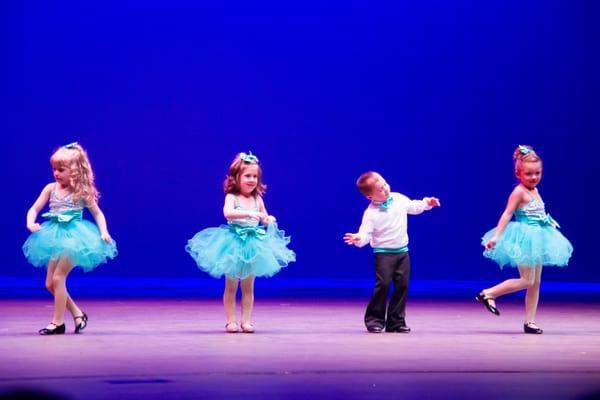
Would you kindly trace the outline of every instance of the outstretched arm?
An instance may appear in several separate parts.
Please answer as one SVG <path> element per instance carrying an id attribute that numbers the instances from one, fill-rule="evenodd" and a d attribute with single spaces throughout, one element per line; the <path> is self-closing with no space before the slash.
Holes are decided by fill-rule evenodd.
<path id="1" fill-rule="evenodd" d="M 366 245 L 371 240 L 373 229 L 373 222 L 366 213 L 363 216 L 363 220 L 359 229 L 359 232 L 355 233 L 346 233 L 344 236 L 344 242 L 349 245 L 354 245 L 358 247 L 362 247 Z"/>
<path id="2" fill-rule="evenodd" d="M 524 194 L 522 189 L 517 186 L 510 195 L 505 209 L 498 222 L 494 236 L 485 244 L 485 249 L 493 249 L 497 241 L 500 237 L 513 216 L 514 212 L 524 200 Z"/>
<path id="3" fill-rule="evenodd" d="M 38 214 L 48 201 L 53 187 L 53 183 L 49 183 L 51 184 L 46 185 L 36 200 L 27 213 L 26 219 L 26 223 L 27 229 L 31 232 L 35 232 L 40 230 L 41 228 L 40 224 L 35 222 Z"/>
<path id="4" fill-rule="evenodd" d="M 96 202 L 92 203 L 94 204 L 87 206 L 94 219 L 100 231 L 101 239 L 109 244 L 112 240 L 112 239 L 108 231 L 107 226 L 106 218 L 101 210 L 98 206 Z"/>
<path id="5" fill-rule="evenodd" d="M 437 207 L 441 206 L 439 199 L 435 197 L 425 197 L 421 200 L 408 200 L 409 202 L 407 210 L 407 214 L 416 215 L 421 213 L 424 211 L 429 210 L 437 206 Z"/>

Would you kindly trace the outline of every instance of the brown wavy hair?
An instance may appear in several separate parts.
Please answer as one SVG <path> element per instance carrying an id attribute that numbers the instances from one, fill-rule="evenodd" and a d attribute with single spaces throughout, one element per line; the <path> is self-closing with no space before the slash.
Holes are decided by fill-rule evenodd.
<path id="1" fill-rule="evenodd" d="M 268 186 L 262 182 L 262 170 L 257 160 L 255 161 L 245 161 L 241 159 L 246 153 L 238 153 L 232 162 L 224 181 L 224 193 L 239 194 L 240 190 L 239 178 L 244 168 L 249 165 L 257 165 L 258 169 L 257 185 L 251 194 L 254 196 L 263 196 Z"/>
<path id="2" fill-rule="evenodd" d="M 515 170 L 515 174 L 518 174 L 522 167 L 522 164 L 526 162 L 542 162 L 541 158 L 535 151 L 532 146 L 526 145 L 520 145 L 513 151 L 513 158 Z"/>
<path id="3" fill-rule="evenodd" d="M 80 144 L 74 143 L 59 148 L 50 158 L 50 162 L 53 168 L 64 167 L 70 169 L 70 185 L 72 189 L 73 197 L 74 202 L 82 200 L 87 205 L 91 205 L 98 201 L 99 193 L 96 188 L 94 175 L 87 153 Z"/>

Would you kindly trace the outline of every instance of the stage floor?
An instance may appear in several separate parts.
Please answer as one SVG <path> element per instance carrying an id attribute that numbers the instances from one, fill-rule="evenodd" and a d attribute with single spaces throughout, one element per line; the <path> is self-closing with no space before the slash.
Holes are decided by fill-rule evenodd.
<path id="1" fill-rule="evenodd" d="M 475 301 L 425 300 L 410 300 L 406 319 L 413 332 L 407 334 L 368 334 L 361 322 L 366 300 L 257 299 L 254 315 L 256 334 L 225 334 L 221 301 L 203 299 L 83 300 L 79 303 L 89 316 L 89 326 L 82 335 L 72 335 L 73 321 L 67 320 L 68 334 L 43 338 L 35 333 L 50 320 L 52 303 L 48 300 L 1 300 L 2 322 L 0 332 L 0 393 L 24 389 L 48 392 L 71 399 L 130 399 L 259 398 L 264 399 L 319 398 L 372 399 L 384 398 L 421 399 L 579 399 L 600 396 L 600 303 L 545 302 L 540 305 L 538 322 L 546 330 L 543 335 L 522 334 L 522 302 L 499 302 L 501 317 L 493 316 Z"/>

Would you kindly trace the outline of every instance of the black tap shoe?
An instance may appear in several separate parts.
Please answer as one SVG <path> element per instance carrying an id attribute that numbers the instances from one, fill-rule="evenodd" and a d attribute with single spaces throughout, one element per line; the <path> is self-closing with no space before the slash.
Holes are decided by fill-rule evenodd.
<path id="1" fill-rule="evenodd" d="M 48 324 L 54 326 L 54 329 L 46 328 L 41 329 L 37 332 L 41 335 L 51 335 L 64 334 L 66 329 L 65 324 L 57 325 L 53 323 Z"/>
<path id="2" fill-rule="evenodd" d="M 83 315 L 74 317 L 75 327 L 74 333 L 79 333 L 85 329 L 87 325 L 88 319 L 87 313 L 83 312 Z M 80 320 L 79 324 L 76 320 Z"/>
<path id="3" fill-rule="evenodd" d="M 493 298 L 487 297 L 482 293 L 484 292 L 480 292 L 476 297 L 476 300 L 483 303 L 487 310 L 494 314 L 499 316 L 500 314 L 499 310 L 497 308 L 493 303 L 492 305 Z"/>
<path id="4" fill-rule="evenodd" d="M 530 334 L 541 334 L 543 333 L 543 329 L 540 328 L 532 322 L 527 322 L 529 323 L 524 324 L 524 332 Z"/>

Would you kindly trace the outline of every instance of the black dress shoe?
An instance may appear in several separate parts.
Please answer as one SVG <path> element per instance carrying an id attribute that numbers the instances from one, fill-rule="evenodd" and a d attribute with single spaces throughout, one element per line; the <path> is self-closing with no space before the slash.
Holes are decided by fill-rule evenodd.
<path id="1" fill-rule="evenodd" d="M 367 327 L 368 332 L 373 333 L 381 333 L 383 332 L 383 328 L 379 326 L 374 326 L 370 327 Z"/>
<path id="2" fill-rule="evenodd" d="M 405 325 L 401 325 L 401 326 L 394 328 L 386 330 L 386 332 L 397 333 L 409 333 L 411 330 L 411 328 Z"/>
<path id="3" fill-rule="evenodd" d="M 48 324 L 51 325 L 55 328 L 44 328 L 38 331 L 40 335 L 51 335 L 64 334 L 66 329 L 65 324 L 57 325 L 53 323 Z"/>
<path id="4" fill-rule="evenodd" d="M 538 327 L 533 323 L 529 322 L 531 323 L 528 323 L 524 324 L 524 332 L 530 334 L 542 334 L 544 330 Z"/>
<path id="5" fill-rule="evenodd" d="M 476 297 L 476 301 L 477 300 L 483 303 L 487 310 L 494 314 L 499 316 L 500 314 L 499 310 L 490 302 L 495 299 L 488 297 L 487 297 L 482 293 L 484 292 L 480 292 Z"/>
<path id="6" fill-rule="evenodd" d="M 87 325 L 88 318 L 87 314 L 83 311 L 83 315 L 74 317 L 75 324 L 75 328 L 74 333 L 79 333 L 85 329 Z M 76 320 L 80 320 L 79 324 Z"/>

